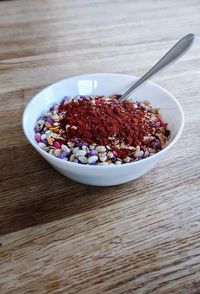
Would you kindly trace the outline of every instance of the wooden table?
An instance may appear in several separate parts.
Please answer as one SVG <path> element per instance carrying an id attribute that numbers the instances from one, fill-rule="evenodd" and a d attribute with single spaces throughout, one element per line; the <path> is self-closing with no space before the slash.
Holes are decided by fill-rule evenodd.
<path id="1" fill-rule="evenodd" d="M 0 1 L 0 132 L 1 136 L 0 145 L 0 234 L 0 293 L 18 294 L 37 293 L 79 293 L 83 294 L 124 293 L 200 293 L 200 100 L 199 96 L 200 74 L 200 50 L 198 37 L 190 52 L 174 66 L 154 80 L 174 94 L 180 102 L 185 112 L 185 128 L 180 140 L 171 150 L 166 158 L 145 176 L 135 181 L 120 186 L 104 188 L 87 186 L 76 183 L 60 175 L 45 162 L 34 150 L 24 137 L 21 124 L 22 113 L 25 106 L 34 94 L 44 87 L 58 80 L 77 74 L 96 72 L 111 72 L 141 75 L 163 55 L 180 37 L 190 32 L 198 33 L 200 25 L 200 0 L 151 1 L 109 0 L 34 0 Z"/>

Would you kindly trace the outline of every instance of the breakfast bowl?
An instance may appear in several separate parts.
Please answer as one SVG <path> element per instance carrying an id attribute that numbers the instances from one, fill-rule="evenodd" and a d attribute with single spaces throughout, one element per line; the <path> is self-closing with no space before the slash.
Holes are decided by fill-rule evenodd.
<path id="1" fill-rule="evenodd" d="M 184 118 L 183 111 L 179 103 L 174 96 L 164 89 L 152 82 L 148 82 L 134 92 L 129 98 L 129 100 L 136 101 L 141 101 L 148 100 L 152 107 L 159 108 L 161 117 L 168 125 L 170 132 L 170 136 L 169 141 L 165 148 L 149 157 L 134 162 L 117 165 L 102 165 L 102 166 L 82 164 L 62 160 L 52 155 L 41 149 L 35 139 L 35 126 L 38 118 L 53 105 L 60 103 L 66 95 L 70 96 L 85 95 L 95 96 L 99 95 L 108 96 L 115 94 L 123 94 L 138 78 L 133 76 L 118 74 L 100 73 L 98 74 L 89 74 L 68 78 L 57 82 L 44 89 L 32 98 L 26 107 L 23 114 L 23 130 L 28 140 L 41 156 L 45 159 L 59 172 L 65 176 L 75 181 L 85 184 L 99 186 L 110 186 L 125 183 L 137 179 L 154 167 L 156 163 L 166 155 L 169 149 L 173 146 L 180 136 L 184 125 Z"/>

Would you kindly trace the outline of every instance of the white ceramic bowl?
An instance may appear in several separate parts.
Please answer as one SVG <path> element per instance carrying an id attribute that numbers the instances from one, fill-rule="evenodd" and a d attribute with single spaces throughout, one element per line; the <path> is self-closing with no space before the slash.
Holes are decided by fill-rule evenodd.
<path id="1" fill-rule="evenodd" d="M 55 169 L 65 176 L 81 183 L 99 186 L 108 186 L 121 184 L 139 178 L 148 171 L 162 158 L 178 139 L 183 129 L 184 123 L 184 117 L 182 108 L 176 98 L 167 91 L 159 86 L 151 82 L 147 83 L 135 91 L 129 99 L 138 100 L 149 100 L 152 106 L 159 108 L 163 119 L 167 123 L 171 133 L 171 138 L 168 146 L 153 156 L 146 158 L 136 162 L 121 165 L 101 166 L 97 166 L 83 165 L 64 161 L 49 154 L 42 150 L 37 144 L 34 139 L 34 127 L 37 119 L 43 112 L 48 110 L 52 105 L 61 101 L 64 96 L 85 95 L 104 95 L 121 94 L 130 87 L 137 78 L 132 76 L 117 74 L 90 74 L 73 77 L 62 80 L 46 88 L 33 97 L 26 107 L 23 116 L 23 127 L 26 137 L 33 146 Z"/>

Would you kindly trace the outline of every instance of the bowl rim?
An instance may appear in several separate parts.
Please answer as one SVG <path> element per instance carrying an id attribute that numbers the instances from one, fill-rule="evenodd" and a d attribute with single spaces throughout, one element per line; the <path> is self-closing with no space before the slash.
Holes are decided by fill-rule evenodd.
<path id="1" fill-rule="evenodd" d="M 45 151 L 39 147 L 37 143 L 29 137 L 28 133 L 25 126 L 25 118 L 27 114 L 30 105 L 37 97 L 39 95 L 43 92 L 56 85 L 70 79 L 74 79 L 81 78 L 86 76 L 90 77 L 95 76 L 121 76 L 129 78 L 134 78 L 138 79 L 138 76 L 116 73 L 88 73 L 84 74 L 78 75 L 68 77 L 57 81 L 49 85 L 41 90 L 33 96 L 27 104 L 23 112 L 22 119 L 22 123 L 23 131 L 27 139 L 36 150 L 40 153 L 40 152 L 46 156 L 50 159 L 55 160 L 55 162 L 64 164 L 74 167 L 76 166 L 82 169 L 92 169 L 107 168 L 105 169 L 112 168 L 124 168 L 131 165 L 137 166 L 138 165 L 152 160 L 158 158 L 162 154 L 163 154 L 168 150 L 176 143 L 180 136 L 183 130 L 184 126 L 184 113 L 182 108 L 178 100 L 169 91 L 157 84 L 151 81 L 147 81 L 146 84 L 150 84 L 156 87 L 167 94 L 174 102 L 177 106 L 180 113 L 181 119 L 181 124 L 179 129 L 176 135 L 172 141 L 168 145 L 158 152 L 148 157 L 144 158 L 140 160 L 118 165 L 112 164 L 114 165 L 93 165 L 75 164 L 69 161 L 65 161 L 50 154 Z"/>

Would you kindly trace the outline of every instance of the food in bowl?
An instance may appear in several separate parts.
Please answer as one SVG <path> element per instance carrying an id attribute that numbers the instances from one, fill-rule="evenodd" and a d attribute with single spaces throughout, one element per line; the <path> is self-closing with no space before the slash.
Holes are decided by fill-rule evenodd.
<path id="1" fill-rule="evenodd" d="M 170 93 L 161 87 L 152 82 L 148 82 L 138 89 L 134 94 L 130 96 L 130 101 L 149 99 L 148 100 L 153 108 L 158 108 L 161 115 L 162 121 L 168 123 L 167 127 L 170 131 L 169 141 L 166 142 L 167 146 L 155 154 L 144 159 L 138 160 L 125 164 L 94 165 L 86 164 L 76 164 L 68 160 L 59 158 L 41 149 L 35 139 L 36 134 L 34 130 L 38 118 L 44 111 L 48 111 L 53 105 L 60 104 L 61 100 L 66 94 L 72 97 L 79 95 L 101 96 L 103 92 L 105 97 L 113 94 L 111 93 L 124 93 L 129 86 L 136 82 L 138 78 L 133 76 L 118 74 L 98 73 L 96 74 L 90 74 L 72 77 L 59 81 L 42 90 L 33 97 L 26 107 L 23 116 L 23 130 L 28 140 L 39 154 L 54 168 L 63 175 L 75 181 L 86 184 L 100 186 L 110 186 L 122 184 L 139 178 L 149 171 L 168 154 L 169 151 L 175 144 L 180 137 L 184 126 L 184 115 L 181 106 L 175 97 Z"/>
<path id="2" fill-rule="evenodd" d="M 126 100 L 122 102 L 117 101 L 120 95 L 113 95 L 111 96 L 86 96 L 64 97 L 61 102 L 51 107 L 48 111 L 43 113 L 37 120 L 35 128 L 35 139 L 41 149 L 54 156 L 63 160 L 86 165 L 118 165 L 141 160 L 154 154 L 160 151 L 168 144 L 170 136 L 170 131 L 167 125 L 161 118 L 158 108 L 153 108 L 148 101 L 134 101 Z"/>

